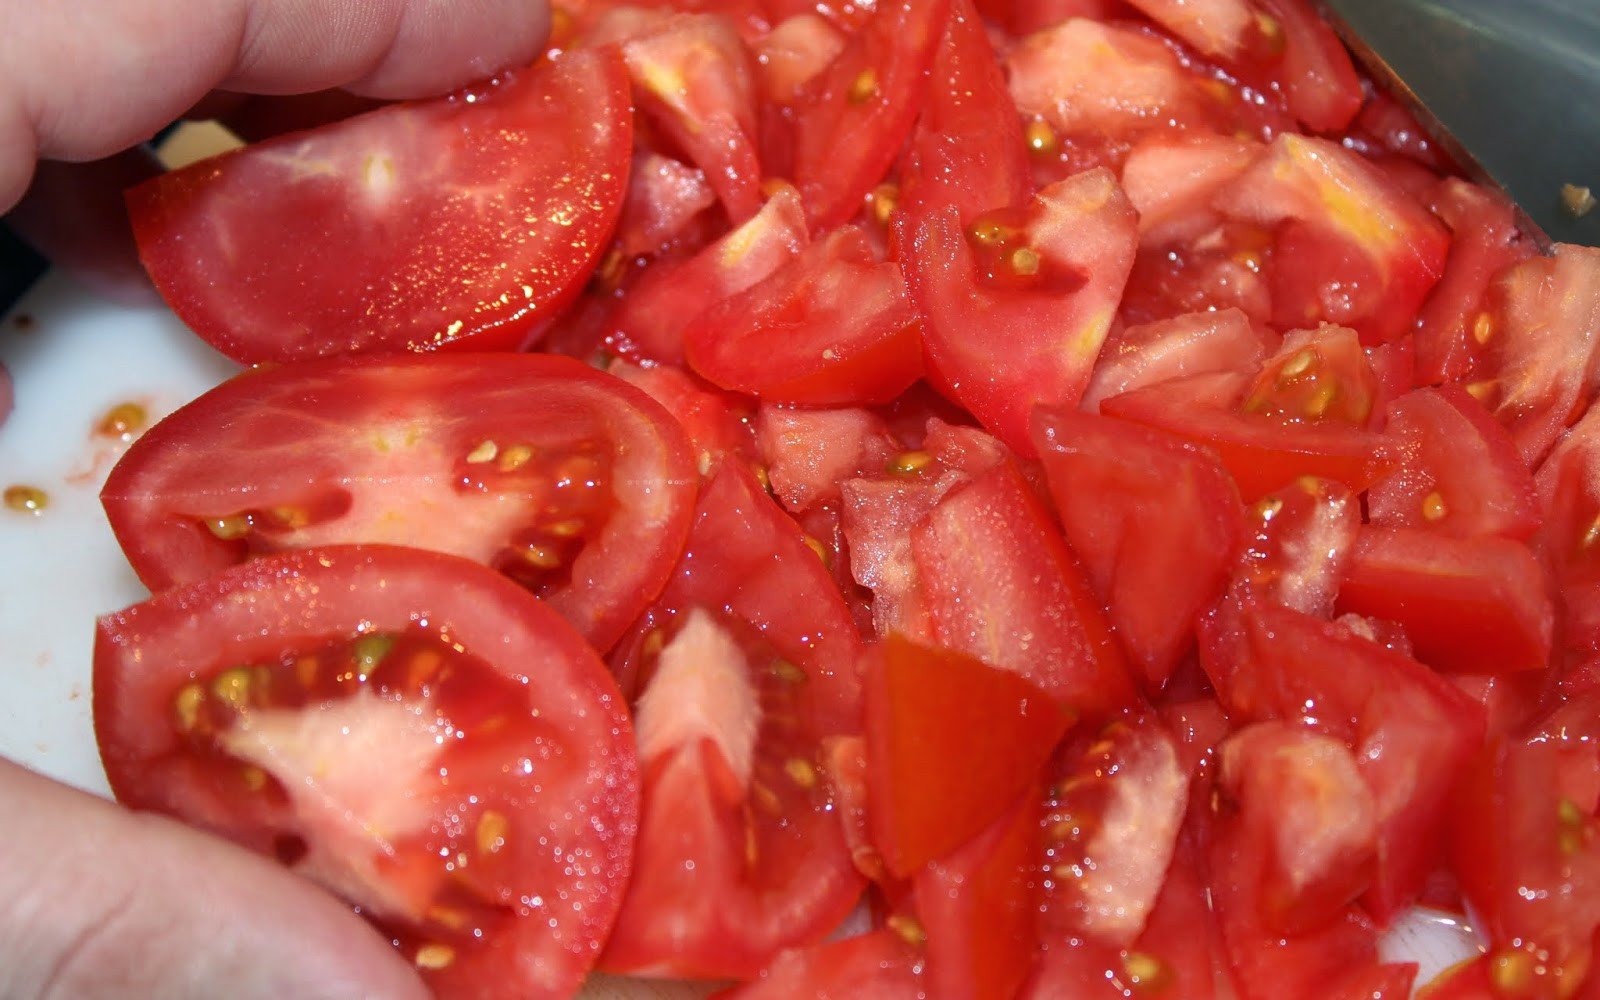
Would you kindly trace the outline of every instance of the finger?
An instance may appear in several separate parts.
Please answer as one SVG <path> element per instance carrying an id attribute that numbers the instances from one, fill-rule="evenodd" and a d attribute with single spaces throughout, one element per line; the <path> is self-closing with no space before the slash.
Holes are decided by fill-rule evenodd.
<path id="1" fill-rule="evenodd" d="M 124 190 L 160 171 L 157 161 L 139 148 L 102 160 L 81 164 L 49 162 L 39 165 L 28 193 L 6 219 L 13 229 L 53 264 L 74 274 L 85 285 L 100 296 L 131 305 L 154 302 L 158 298 L 139 262 L 123 196 Z"/>
<path id="2" fill-rule="evenodd" d="M 368 97 L 397 98 L 437 93 L 505 66 L 528 62 L 536 55 L 549 23 L 545 0 L 184 0 L 130 3 L 119 0 L 77 0 L 71 3 L 0 0 L 0 161 L 0 213 L 21 197 L 36 158 L 87 160 L 103 157 L 143 141 L 216 88 L 290 95 L 345 85 Z"/>
<path id="3" fill-rule="evenodd" d="M 425 1000 L 426 993 L 417 977 L 378 934 L 333 898 L 270 863 L 233 846 L 164 819 L 129 813 L 110 803 L 61 786 L 0 759 L 0 811 L 7 825 L 0 857 L 0 995 L 11 1000 L 108 1000 L 127 997 L 160 997 L 164 1000 L 277 1000 L 286 996 L 314 1000 L 353 1000 L 364 997 Z"/>

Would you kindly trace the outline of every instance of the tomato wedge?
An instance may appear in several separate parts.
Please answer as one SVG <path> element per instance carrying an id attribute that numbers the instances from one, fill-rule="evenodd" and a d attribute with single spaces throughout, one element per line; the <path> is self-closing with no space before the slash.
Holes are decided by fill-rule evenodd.
<path id="1" fill-rule="evenodd" d="M 1075 404 L 1081 398 L 1109 329 L 1134 258 L 1137 216 L 1110 171 L 1098 168 L 1043 189 L 1022 209 L 985 214 L 964 228 L 954 207 L 932 214 L 915 234 L 905 263 L 906 279 L 924 320 L 924 346 L 930 378 L 939 389 L 977 416 L 985 426 L 1023 456 L 1034 454 L 1028 431 L 1029 412 L 1037 402 Z"/>
<path id="2" fill-rule="evenodd" d="M 193 330 L 227 356 L 246 364 L 352 353 L 461 347 L 486 350 L 516 347 L 534 323 L 554 315 L 577 295 L 617 222 L 627 186 L 632 134 L 626 70 L 615 50 L 575 52 L 450 98 L 388 107 L 307 133 L 284 136 L 153 179 L 129 192 L 128 203 L 142 260 L 164 298 Z"/>
<path id="3" fill-rule="evenodd" d="M 383 546 L 325 548 L 263 557 L 101 619 L 94 654 L 95 729 L 112 789 L 129 806 L 171 814 L 279 860 L 348 899 L 384 929 L 440 995 L 477 996 L 508 989 L 528 997 L 569 997 L 593 963 L 617 913 L 633 854 L 639 779 L 629 720 L 612 677 L 583 640 L 550 609 L 496 573 L 454 556 Z"/>
<path id="4" fill-rule="evenodd" d="M 644 788 L 638 850 L 631 887 L 601 964 L 612 972 L 709 979 L 754 977 L 782 949 L 818 943 L 851 910 L 863 886 L 836 814 L 824 744 L 860 731 L 859 637 L 832 577 L 794 525 L 741 467 L 727 463 L 705 487 L 683 559 L 670 584 L 615 657 L 625 687 L 642 690 L 634 707 Z"/>
<path id="5" fill-rule="evenodd" d="M 1106 398 L 1187 375 L 1217 372 L 1256 372 L 1277 346 L 1275 337 L 1236 308 L 1187 314 L 1112 331 L 1102 351 L 1081 402 L 1082 409 L 1096 413 Z"/>
<path id="6" fill-rule="evenodd" d="M 622 382 L 564 357 L 484 354 L 425 359 L 412 357 L 326 359 L 240 375 L 175 413 L 141 437 L 112 472 L 101 495 L 108 519 L 141 580 L 158 592 L 264 553 L 336 543 L 392 543 L 444 551 L 492 565 L 546 599 L 600 649 L 609 648 L 664 585 L 689 527 L 695 475 L 683 434 L 661 407 Z"/>
<path id="7" fill-rule="evenodd" d="M 756 981 L 714 995 L 715 1000 L 792 1000 L 803 997 L 812 1000 L 904 1000 L 922 995 L 919 961 L 900 935 L 890 930 L 879 930 L 809 948 L 786 950 L 761 972 Z"/>

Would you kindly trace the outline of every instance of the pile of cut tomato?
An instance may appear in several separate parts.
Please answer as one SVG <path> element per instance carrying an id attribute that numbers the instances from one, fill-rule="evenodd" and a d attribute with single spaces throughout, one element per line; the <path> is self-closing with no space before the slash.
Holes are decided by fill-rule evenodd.
<path id="1" fill-rule="evenodd" d="M 285 136 L 155 179 L 128 197 L 144 262 L 167 300 L 195 333 L 250 369 L 162 421 L 129 449 L 102 494 L 111 525 L 153 599 L 101 620 L 94 664 L 96 733 L 115 794 L 275 856 L 369 916 L 443 997 L 570 996 L 591 971 L 720 982 L 732 998 L 1150 998 L 1600 998 L 1600 413 L 1600 250 L 1535 245 L 1500 194 L 1464 180 L 1398 103 L 1368 82 L 1306 0 L 684 0 L 561 4 L 546 57 L 470 90 Z M 1380 960 L 1378 939 L 1417 904 L 1464 913 L 1483 953 L 1423 985 L 1414 965 Z"/>

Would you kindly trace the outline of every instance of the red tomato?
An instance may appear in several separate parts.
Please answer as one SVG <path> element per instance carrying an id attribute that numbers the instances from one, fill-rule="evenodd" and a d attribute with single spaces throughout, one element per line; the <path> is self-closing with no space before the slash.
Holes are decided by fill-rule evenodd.
<path id="1" fill-rule="evenodd" d="M 745 221 L 761 207 L 761 169 L 756 148 L 757 122 L 755 68 L 732 20 L 718 14 L 674 14 L 621 6 L 605 13 L 590 34 L 589 45 L 619 44 L 641 107 L 673 142 L 700 167 L 734 222 Z"/>
<path id="2" fill-rule="evenodd" d="M 804 94 L 806 86 L 838 56 L 846 44 L 846 36 L 816 12 L 801 12 L 775 25 L 757 45 L 757 60 L 765 93 L 770 100 L 780 105 L 790 105 Z"/>
<path id="3" fill-rule="evenodd" d="M 1326 325 L 1316 330 L 1297 330 L 1287 333 L 1278 352 L 1264 363 L 1239 406 L 1243 413 L 1264 415 L 1286 422 L 1312 424 L 1326 422 L 1366 428 L 1372 422 L 1380 389 L 1379 380 L 1352 329 Z"/>
<path id="4" fill-rule="evenodd" d="M 1255 15 L 1247 0 L 1131 0 L 1131 5 L 1136 7 L 1167 30 L 1205 55 L 1225 60 L 1237 57 L 1246 44 L 1248 33 L 1255 23 Z"/>
<path id="5" fill-rule="evenodd" d="M 1216 372 L 1255 372 L 1277 347 L 1275 339 L 1236 308 L 1187 314 L 1142 325 L 1113 330 L 1100 355 L 1081 403 L 1083 410 L 1097 413 L 1103 399 L 1186 375 Z"/>
<path id="6" fill-rule="evenodd" d="M 879 261 L 861 229 L 847 225 L 827 234 L 764 279 L 701 314 L 682 332 L 687 363 L 712 383 L 778 402 L 825 406 L 880 403 L 894 399 L 919 377 L 921 347 L 917 321 L 896 263 Z"/>
<path id="7" fill-rule="evenodd" d="M 609 319 L 610 339 L 626 354 L 643 354 L 647 359 L 670 364 L 682 364 L 684 330 L 702 312 L 764 280 L 797 255 L 808 243 L 802 206 L 793 188 L 781 187 L 754 217 L 677 266 L 659 266 L 647 272 Z"/>
<path id="8" fill-rule="evenodd" d="M 1285 133 L 1219 197 L 1218 206 L 1233 219 L 1280 228 L 1277 264 L 1272 270 L 1274 316 L 1278 326 L 1300 327 L 1329 322 L 1358 329 L 1364 342 L 1381 344 L 1409 331 L 1421 303 L 1442 274 L 1450 242 L 1449 235 L 1430 213 L 1363 158 L 1326 140 Z"/>
<path id="9" fill-rule="evenodd" d="M 1420 660 L 1439 670 L 1495 674 L 1544 669 L 1550 656 L 1554 615 L 1541 568 L 1529 549 L 1514 541 L 1488 537 L 1459 540 L 1416 528 L 1364 528 L 1344 572 L 1338 600 L 1339 611 L 1388 618 L 1403 626 Z"/>
<path id="10" fill-rule="evenodd" d="M 859 409 L 805 410 L 763 405 L 756 418 L 757 441 L 767 468 L 772 491 L 790 512 L 800 512 L 840 498 L 840 484 L 859 475 L 879 473 L 898 450 L 883 421 L 869 411 Z"/>
<path id="11" fill-rule="evenodd" d="M 129 806 L 171 814 L 280 860 L 362 908 L 444 995 L 474 996 L 507 989 L 528 997 L 569 997 L 591 966 L 616 914 L 633 853 L 638 775 L 629 720 L 610 674 L 578 635 L 545 606 L 496 574 L 457 557 L 385 546 L 328 548 L 263 557 L 104 618 L 95 651 L 95 729 L 112 789 Z"/>
<path id="12" fill-rule="evenodd" d="M 1366 499 L 1372 524 L 1426 529 L 1461 538 L 1494 535 L 1526 541 L 1540 525 L 1533 480 L 1509 435 L 1469 393 L 1449 384 L 1438 389 L 1420 389 L 1397 400 L 1389 408 L 1388 432 L 1405 442 L 1400 463 L 1390 476 L 1372 486 Z"/>
<path id="13" fill-rule="evenodd" d="M 1198 234 L 1187 240 L 1145 245 L 1137 255 L 1118 313 L 1127 324 L 1146 324 L 1189 313 L 1238 309 L 1254 323 L 1266 327 L 1274 317 L 1270 282 L 1277 253 L 1271 231 L 1261 226 L 1231 220 L 1215 226 L 1209 216 L 1196 220 Z M 1189 225 L 1178 221 L 1173 228 L 1189 232 Z"/>
<path id="14" fill-rule="evenodd" d="M 1495 333 L 1494 316 L 1487 310 L 1490 285 L 1502 272 L 1532 255 L 1535 248 L 1517 229 L 1513 207 L 1501 194 L 1456 178 L 1448 178 L 1439 184 L 1432 199 L 1431 210 L 1449 226 L 1454 238 L 1444 274 L 1418 314 L 1416 336 L 1419 385 L 1471 379 L 1483 363 L 1486 346 Z"/>
<path id="15" fill-rule="evenodd" d="M 829 229 L 856 215 L 868 193 L 888 171 L 910 131 L 927 89 L 928 72 L 941 38 L 948 8 L 948 0 L 896 0 L 879 7 L 847 42 L 843 50 L 809 86 L 795 106 L 794 175 L 814 233 Z"/>
<path id="16" fill-rule="evenodd" d="M 867 656 L 864 674 L 869 820 L 874 842 L 890 874 L 905 878 L 979 834 L 1037 783 L 1040 770 L 1072 720 L 1038 687 L 1017 674 L 987 665 L 957 652 L 922 647 L 892 635 Z"/>
<path id="17" fill-rule="evenodd" d="M 1110 171 L 1094 170 L 1043 189 L 1023 209 L 987 214 L 963 229 L 955 209 L 946 209 L 927 218 L 911 243 L 905 265 L 910 292 L 923 317 L 924 346 L 931 380 L 947 395 L 970 410 L 985 426 L 1022 455 L 1033 454 L 1027 424 L 1032 406 L 1039 402 L 1073 404 L 1081 398 L 1112 322 L 1134 255 L 1136 215 Z"/>
<path id="18" fill-rule="evenodd" d="M 688 437 L 694 466 L 702 479 L 708 479 L 729 458 L 754 466 L 758 465 L 759 455 L 750 425 L 752 406 L 745 398 L 710 387 L 686 371 L 668 366 L 642 367 L 619 361 L 611 363 L 610 373 L 643 391 L 672 414 Z"/>
<path id="19" fill-rule="evenodd" d="M 1600 466 L 1600 414 L 1591 414 L 1578 423 L 1537 470 L 1537 491 L 1544 524 L 1536 545 L 1544 564 L 1549 567 L 1563 599 L 1565 613 L 1562 628 L 1562 643 L 1571 650 L 1600 651 L 1600 561 L 1596 544 L 1600 539 L 1600 480 L 1594 473 Z"/>
<path id="20" fill-rule="evenodd" d="M 1213 373 L 1183 377 L 1103 400 L 1100 412 L 1168 431 L 1213 448 L 1233 476 L 1245 501 L 1251 502 L 1304 476 L 1333 479 L 1360 493 L 1388 473 L 1395 461 L 1383 436 L 1337 422 L 1305 423 L 1266 414 L 1242 411 L 1253 379 L 1237 373 Z"/>
<path id="21" fill-rule="evenodd" d="M 1281 59 L 1270 71 L 1281 84 L 1290 112 L 1312 132 L 1335 132 L 1346 128 L 1360 111 L 1365 97 L 1361 83 L 1348 53 L 1332 29 L 1307 0 L 1253 0 L 1267 19 L 1262 26 L 1271 47 L 1281 50 Z"/>
<path id="22" fill-rule="evenodd" d="M 835 583 L 797 529 L 743 469 L 726 464 L 703 492 L 684 558 L 660 600 L 621 647 L 618 667 L 626 687 L 642 687 L 634 712 L 645 785 L 633 882 L 602 962 L 611 971 L 672 977 L 745 978 L 753 976 L 782 949 L 816 943 L 848 913 L 862 889 L 821 769 L 827 739 L 860 731 L 859 638 Z"/>
<path id="23" fill-rule="evenodd" d="M 1080 717 L 1099 719 L 1115 713 L 1137 700 L 1136 691 L 1101 604 L 1050 519 L 1048 511 L 1011 462 L 1004 462 L 946 496 L 912 535 L 911 553 L 938 643 L 1027 677 Z"/>
<path id="24" fill-rule="evenodd" d="M 1038 905 L 1036 898 L 1039 803 L 1036 788 L 1026 794 L 984 832 L 948 856 L 927 866 L 912 882 L 912 898 L 926 938 L 925 976 L 929 995 L 954 1000 L 1010 1000 L 1028 977 L 1035 946 Z"/>
<path id="25" fill-rule="evenodd" d="M 953 204 L 964 222 L 983 212 L 1022 203 L 1032 191 L 1022 129 L 987 31 L 970 0 L 952 0 L 949 18 L 932 66 L 932 85 L 905 152 L 895 222 L 901 244 L 913 237 L 924 215 Z"/>
<path id="26" fill-rule="evenodd" d="M 1199 131 L 1174 133 L 1154 133 L 1135 144 L 1126 157 L 1120 179 L 1132 204 L 1138 212 L 1141 246 L 1150 247 L 1200 238 L 1221 224 L 1224 217 L 1212 207 L 1216 196 L 1258 159 L 1266 149 L 1259 141 Z"/>
<path id="27" fill-rule="evenodd" d="M 1466 386 L 1512 434 L 1525 460 L 1531 465 L 1540 460 L 1565 428 L 1581 417 L 1588 403 L 1600 356 L 1600 248 L 1559 245 L 1551 257 L 1533 257 L 1503 274 L 1492 289 L 1487 354 L 1481 380 Z"/>
<path id="28" fill-rule="evenodd" d="M 608 648 L 663 587 L 689 527 L 693 473 L 683 436 L 659 407 L 619 381 L 568 359 L 519 355 L 467 355 L 436 358 L 329 359 L 243 374 L 181 409 L 140 438 L 114 469 L 101 495 L 108 518 L 141 580 L 158 592 L 263 553 L 337 543 L 391 543 L 443 551 L 492 565 L 546 600 L 599 648 Z"/>
<path id="29" fill-rule="evenodd" d="M 782 951 L 754 982 L 715 994 L 715 1000 L 858 1000 L 911 1000 L 922 995 L 920 962 L 900 935 L 890 930 L 880 930 L 808 948 Z"/>
<path id="30" fill-rule="evenodd" d="M 1305 477 L 1257 502 L 1250 512 L 1249 526 L 1251 537 L 1235 571 L 1232 595 L 1238 601 L 1287 608 L 1324 618 L 1331 617 L 1344 568 L 1362 525 L 1359 500 L 1348 488 L 1336 482 Z"/>
<path id="31" fill-rule="evenodd" d="M 1034 412 L 1034 433 L 1067 539 L 1108 608 L 1111 623 L 1141 674 L 1146 691 L 1159 692 L 1194 640 L 1196 619 L 1222 595 L 1242 532 L 1241 504 L 1231 478 L 1210 451 L 1180 438 L 1121 421 L 1079 414 L 1071 410 L 1042 407 Z M 1184 566 L 1183 574 L 1172 573 L 1172 566 Z"/>
<path id="32" fill-rule="evenodd" d="M 695 217 L 715 203 L 715 196 L 707 184 L 704 173 L 676 160 L 651 152 L 635 152 L 630 173 L 630 184 L 618 225 L 615 249 L 624 257 L 630 258 L 659 253 L 671 245 L 685 232 Z"/>
<path id="33" fill-rule="evenodd" d="M 573 53 L 506 78 L 498 84 L 437 101 L 388 107 L 311 132 L 285 136 L 157 178 L 129 192 L 128 203 L 142 259 L 164 297 L 189 326 L 220 351 L 240 362 L 284 361 L 332 354 L 462 347 L 479 350 L 515 347 L 534 323 L 553 315 L 576 296 L 616 223 L 626 189 L 632 135 L 626 74 L 618 55 L 609 50 Z"/>

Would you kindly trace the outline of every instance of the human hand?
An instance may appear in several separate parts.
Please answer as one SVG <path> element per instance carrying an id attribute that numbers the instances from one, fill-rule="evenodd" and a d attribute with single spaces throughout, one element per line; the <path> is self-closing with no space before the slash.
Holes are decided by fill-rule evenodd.
<path id="1" fill-rule="evenodd" d="M 548 30 L 548 7 L 540 0 L 0 0 L 0 199 L 1 212 L 54 260 L 115 295 L 143 286 L 122 206 L 122 190 L 155 169 L 129 149 L 198 105 L 217 106 L 216 93 L 278 95 L 313 93 L 340 86 L 363 97 L 389 99 L 435 94 L 535 56 Z M 277 998 L 410 1000 L 427 996 L 418 978 L 373 929 L 326 893 L 233 846 L 156 817 L 142 816 L 51 782 L 0 758 L 0 900 L 0 996 L 9 1000 L 159 997 L 163 1000 Z"/>
<path id="2" fill-rule="evenodd" d="M 545 0 L 130 0 L 0 0 L 0 178 L 0 214 L 56 264 L 76 272 L 100 292 L 124 299 L 152 295 L 135 257 L 121 192 L 158 169 L 136 146 L 179 117 L 237 109 L 240 95 L 301 95 L 341 88 L 345 94 L 388 100 L 433 95 L 535 56 L 549 26 Z M 327 100 L 317 99 L 315 107 L 275 116 L 274 126 L 301 124 L 295 116 L 325 115 Z"/>

